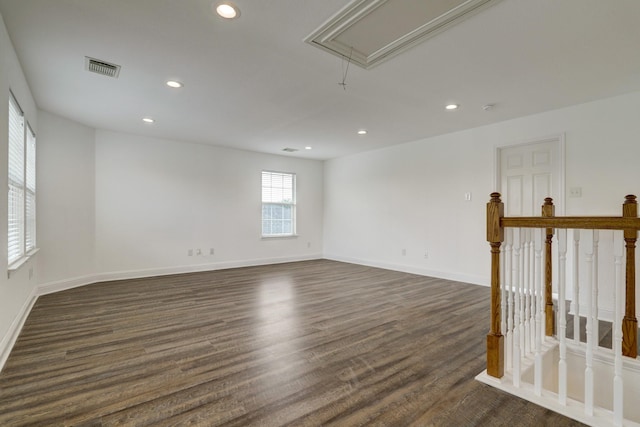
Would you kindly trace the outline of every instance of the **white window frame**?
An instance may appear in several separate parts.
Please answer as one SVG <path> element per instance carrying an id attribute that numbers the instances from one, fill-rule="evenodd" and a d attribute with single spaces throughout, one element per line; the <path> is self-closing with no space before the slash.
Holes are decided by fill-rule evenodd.
<path id="1" fill-rule="evenodd" d="M 296 231 L 296 174 L 289 172 L 263 170 L 261 174 L 262 203 L 261 208 L 261 232 L 262 238 L 284 238 L 297 236 Z M 291 217 L 289 220 L 291 224 L 290 231 L 284 232 L 274 232 L 265 228 L 265 221 L 274 221 L 265 217 L 265 206 L 278 206 L 285 207 L 291 210 Z M 289 180 L 291 185 L 286 185 Z M 291 197 L 284 197 L 290 195 Z"/>
<path id="2" fill-rule="evenodd" d="M 10 93 L 9 102 L 8 169 L 8 208 L 7 237 L 7 262 L 9 271 L 18 269 L 32 255 L 37 251 L 36 240 L 36 137 L 13 93 Z"/>

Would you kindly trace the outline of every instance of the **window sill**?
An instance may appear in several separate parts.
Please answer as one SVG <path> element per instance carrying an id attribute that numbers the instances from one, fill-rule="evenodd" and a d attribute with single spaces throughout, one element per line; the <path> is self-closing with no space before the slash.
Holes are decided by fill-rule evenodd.
<path id="1" fill-rule="evenodd" d="M 261 236 L 261 240 L 278 240 L 295 239 L 299 237 L 299 235 L 295 234 L 291 235 L 266 235 Z"/>
<path id="2" fill-rule="evenodd" d="M 11 274 L 20 269 L 20 267 L 29 261 L 39 250 L 39 248 L 35 248 L 29 252 L 24 256 L 15 261 L 8 266 L 8 273 Z"/>

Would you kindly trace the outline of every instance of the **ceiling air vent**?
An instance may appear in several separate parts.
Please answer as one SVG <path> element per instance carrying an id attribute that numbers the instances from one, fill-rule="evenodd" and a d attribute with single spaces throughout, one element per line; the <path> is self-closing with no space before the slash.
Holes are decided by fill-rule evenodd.
<path id="1" fill-rule="evenodd" d="M 89 57 L 85 57 L 85 69 L 88 71 L 110 77 L 114 78 L 118 78 L 121 66 L 93 58 Z"/>
<path id="2" fill-rule="evenodd" d="M 299 151 L 298 149 L 292 148 L 283 148 L 282 151 L 291 153 L 294 152 Z"/>

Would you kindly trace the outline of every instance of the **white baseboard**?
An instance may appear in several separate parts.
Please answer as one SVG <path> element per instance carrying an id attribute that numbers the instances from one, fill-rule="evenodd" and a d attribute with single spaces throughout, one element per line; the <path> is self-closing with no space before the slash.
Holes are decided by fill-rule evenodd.
<path id="1" fill-rule="evenodd" d="M 97 275 L 86 275 L 72 278 L 59 280 L 41 284 L 36 287 L 35 292 L 37 296 L 41 296 L 58 292 L 90 284 L 96 282 Z"/>
<path id="2" fill-rule="evenodd" d="M 0 342 L 0 370 L 1 372 L 19 335 L 26 320 L 38 297 L 35 288 L 22 306 L 7 332 Z"/>
<path id="3" fill-rule="evenodd" d="M 490 286 L 490 281 L 489 277 L 484 277 L 480 276 L 434 270 L 414 266 L 398 264 L 347 257 L 329 254 L 325 254 L 323 258 L 336 261 L 351 263 L 397 271 L 420 275 L 473 284 L 484 286 Z"/>

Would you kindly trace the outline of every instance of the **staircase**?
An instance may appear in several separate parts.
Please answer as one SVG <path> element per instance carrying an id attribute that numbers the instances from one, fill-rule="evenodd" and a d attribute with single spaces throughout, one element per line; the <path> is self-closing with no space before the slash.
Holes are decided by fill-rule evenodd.
<path id="1" fill-rule="evenodd" d="M 503 217 L 504 208 L 498 193 L 493 193 L 487 207 L 487 239 L 490 243 L 492 259 L 491 320 L 487 343 L 487 370 L 477 376 L 478 380 L 593 426 L 640 426 L 640 364 L 636 313 L 635 244 L 640 223 L 635 196 L 626 196 L 622 217 L 554 217 L 552 199 L 547 198 L 542 208 L 542 217 Z"/>

